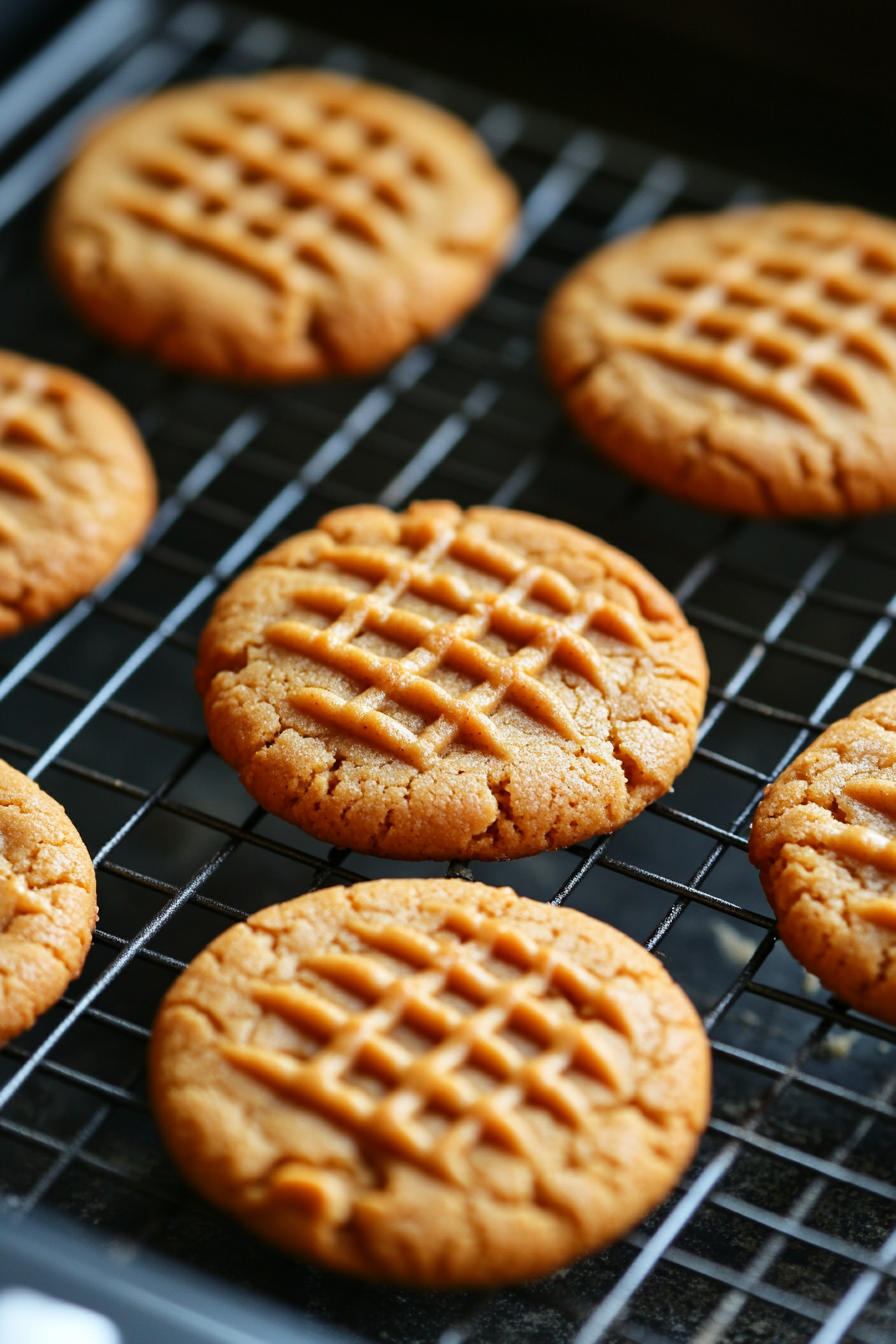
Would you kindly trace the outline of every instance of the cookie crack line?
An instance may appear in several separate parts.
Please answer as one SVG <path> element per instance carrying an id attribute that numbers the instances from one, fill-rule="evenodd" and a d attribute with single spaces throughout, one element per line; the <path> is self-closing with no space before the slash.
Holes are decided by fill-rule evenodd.
<path id="1" fill-rule="evenodd" d="M 57 963 L 67 976 L 66 984 L 79 973 L 90 946 L 90 936 L 80 938 L 82 956 L 67 959 L 62 949 L 48 939 L 50 931 L 47 936 L 36 936 L 32 933 L 22 935 L 10 933 L 8 929 L 3 929 L 0 933 L 0 945 L 20 947 L 27 946 L 35 947 L 46 953 Z M 19 980 L 14 971 L 10 973 L 12 980 Z"/>

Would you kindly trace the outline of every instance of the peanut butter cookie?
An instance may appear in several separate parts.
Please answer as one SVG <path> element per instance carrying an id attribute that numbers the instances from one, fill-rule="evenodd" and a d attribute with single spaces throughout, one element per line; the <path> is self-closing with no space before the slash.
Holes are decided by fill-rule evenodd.
<path id="1" fill-rule="evenodd" d="M 323 890 L 262 911 L 218 937 L 177 980 L 161 1005 L 151 1043 L 150 1076 L 155 1113 L 174 1158 L 203 1194 L 282 1247 L 350 1272 L 434 1287 L 494 1284 L 542 1274 L 623 1234 L 669 1192 L 690 1161 L 709 1115 L 709 1047 L 696 1011 L 656 959 L 620 932 L 575 911 L 550 907 L 477 883 L 426 879 L 378 881 Z"/>
<path id="2" fill-rule="evenodd" d="M 155 509 L 156 489 L 152 466 L 137 429 L 122 407 L 100 388 L 73 372 L 0 350 L 0 636 L 46 617 L 93 589 L 141 537 Z"/>
<path id="3" fill-rule="evenodd" d="M 587 437 L 632 475 L 695 503 L 755 515 L 837 514 L 891 508 L 896 502 L 896 224 L 855 210 L 811 204 L 783 204 L 673 220 L 595 252 L 563 283 L 550 304 L 543 331 L 546 365 L 572 417 Z"/>
<path id="4" fill-rule="evenodd" d="M 666 790 L 690 759 L 705 698 L 707 672 L 702 644 L 669 594 L 630 557 L 573 527 L 509 510 L 429 501 L 398 515 L 375 505 L 338 510 L 264 556 L 220 598 L 202 638 L 196 676 L 212 741 L 259 803 L 329 843 L 403 859 L 506 859 L 564 846 L 618 828 Z"/>
<path id="5" fill-rule="evenodd" d="M 166 92 L 126 110 L 94 133 L 60 188 L 51 220 L 50 247 L 58 278 L 82 314 L 108 335 L 183 368 L 230 377 L 277 380 L 372 370 L 455 321 L 480 297 L 511 244 L 517 212 L 517 194 L 474 133 L 447 112 L 394 90 L 319 71 L 283 71 L 239 79 L 219 80 Z"/>
<path id="6" fill-rule="evenodd" d="M 91 859 L 79 835 L 61 806 L 27 777 L 0 760 L 0 1046 L 32 1026 L 38 1017 L 56 1002 L 84 965 L 97 915 L 95 876 Z"/>
<path id="7" fill-rule="evenodd" d="M 896 690 L 859 705 L 850 716 L 833 724 L 768 787 L 753 822 L 749 852 L 778 921 L 781 937 L 791 953 L 831 991 L 858 1009 L 896 1024 Z"/>

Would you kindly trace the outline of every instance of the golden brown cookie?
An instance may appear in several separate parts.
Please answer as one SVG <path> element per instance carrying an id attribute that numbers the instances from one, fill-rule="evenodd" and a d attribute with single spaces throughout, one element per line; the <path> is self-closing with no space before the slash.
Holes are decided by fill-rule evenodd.
<path id="1" fill-rule="evenodd" d="M 749 852 L 776 916 L 782 939 L 793 955 L 831 991 L 858 1009 L 896 1024 L 896 690 L 859 705 L 848 717 L 833 724 L 767 788 L 753 821 Z"/>
<path id="2" fill-rule="evenodd" d="M 40 1015 L 57 1002 L 70 982 L 80 974 L 88 951 L 97 915 L 95 875 L 92 862 L 83 842 L 61 805 L 20 772 L 0 760 L 0 1046 L 31 1027 Z"/>
<path id="3" fill-rule="evenodd" d="M 896 224 L 852 209 L 809 204 L 783 204 L 673 220 L 595 252 L 562 284 L 550 303 L 544 326 L 544 354 L 549 372 L 582 432 L 628 472 L 697 504 L 757 515 L 835 514 L 888 508 L 896 504 Z"/>
<path id="4" fill-rule="evenodd" d="M 428 103 L 393 90 L 320 71 L 281 71 L 247 78 L 214 81 L 163 93 L 124 111 L 95 133 L 62 183 L 51 218 L 50 243 L 55 270 L 74 303 L 95 326 L 129 346 L 145 349 L 177 367 L 232 377 L 291 379 L 372 370 L 455 321 L 480 297 L 511 244 L 517 211 L 517 194 L 474 133 L 454 117 Z"/>
<path id="5" fill-rule="evenodd" d="M 142 536 L 157 503 L 153 468 L 137 429 L 122 407 L 101 389 L 73 372 L 0 350 L 0 635 L 45 618 L 91 590 Z"/>
<path id="6" fill-rule="evenodd" d="M 709 1115 L 709 1047 L 695 1009 L 657 960 L 622 933 L 575 911 L 543 905 L 479 883 L 424 879 L 377 881 L 319 891 L 262 911 L 218 937 L 184 972 L 164 999 L 152 1035 L 150 1073 L 155 1113 L 174 1158 L 202 1193 L 274 1243 L 343 1270 L 430 1286 L 489 1285 L 542 1274 L 623 1234 L 668 1193 L 690 1161 Z"/>
<path id="7" fill-rule="evenodd" d="M 263 806 L 332 844 L 403 859 L 506 859 L 560 847 L 618 828 L 665 791 L 690 759 L 705 698 L 707 672 L 702 644 L 670 595 L 631 558 L 573 527 L 510 510 L 429 501 L 398 515 L 378 506 L 355 506 L 331 513 L 312 531 L 292 538 L 264 556 L 219 599 L 200 643 L 197 681 L 212 742 Z"/>

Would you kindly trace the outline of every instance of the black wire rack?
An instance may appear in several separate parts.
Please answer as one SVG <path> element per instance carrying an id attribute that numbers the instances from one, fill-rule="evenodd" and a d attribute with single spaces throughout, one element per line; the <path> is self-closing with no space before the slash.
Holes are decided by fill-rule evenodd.
<path id="1" fill-rule="evenodd" d="M 548 1340 L 571 1344 L 745 1341 L 892 1341 L 896 1327 L 896 1032 L 832 1000 L 783 950 L 746 852 L 745 831 L 763 785 L 829 721 L 896 683 L 896 540 L 890 516 L 838 523 L 762 523 L 692 510 L 632 484 L 575 439 L 542 381 L 537 358 L 537 321 L 548 292 L 578 258 L 605 240 L 668 215 L 762 197 L 761 188 L 648 147 L 519 107 L 248 11 L 199 2 L 158 12 L 141 0 L 100 0 L 83 17 L 80 45 L 48 49 L 12 92 L 0 90 L 0 161 L 0 344 L 77 368 L 117 394 L 136 416 L 153 453 L 165 500 L 143 546 L 110 581 L 55 622 L 0 645 L 0 751 L 62 801 L 96 857 L 101 918 L 83 976 L 35 1028 L 0 1052 L 0 1180 L 13 1218 L 51 1207 L 97 1227 L 125 1259 L 153 1249 L 378 1340 L 426 1344 Z M 413 496 L 511 504 L 585 527 L 635 555 L 677 594 L 703 635 L 712 668 L 711 695 L 695 758 L 670 795 L 614 837 L 519 862 L 472 866 L 476 877 L 545 901 L 564 902 L 621 927 L 659 955 L 702 1011 L 715 1054 L 714 1114 L 697 1159 L 676 1193 L 627 1239 L 545 1281 L 495 1294 L 400 1292 L 352 1281 L 277 1254 L 194 1197 L 167 1162 L 144 1099 L 143 1058 L 154 1010 L 173 977 L 215 935 L 253 910 L 341 880 L 444 872 L 443 865 L 390 863 L 327 848 L 258 809 L 208 746 L 191 675 L 196 639 L 217 592 L 253 556 L 339 505 L 374 499 L 399 507 Z M 526 202 L 514 259 L 481 306 L 443 340 L 413 351 L 379 379 L 269 390 L 188 380 L 106 347 L 68 315 L 45 275 L 39 242 L 47 188 L 85 120 L 110 104 L 174 80 L 289 63 L 322 64 L 394 83 L 443 104 L 478 126 Z"/>

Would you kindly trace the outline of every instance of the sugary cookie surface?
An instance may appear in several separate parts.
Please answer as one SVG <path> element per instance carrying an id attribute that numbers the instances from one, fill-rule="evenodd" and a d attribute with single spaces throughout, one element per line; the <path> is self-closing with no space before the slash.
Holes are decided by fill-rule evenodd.
<path id="1" fill-rule="evenodd" d="M 72 979 L 79 975 L 88 951 L 97 915 L 95 877 L 91 859 L 79 835 L 61 806 L 28 778 L 0 760 L 0 1045 L 31 1027 L 39 1016 L 57 1001 Z"/>
<path id="2" fill-rule="evenodd" d="M 0 350 L 0 635 L 53 614 L 94 587 L 141 537 L 155 509 L 156 487 L 151 463 L 135 426 L 120 405 L 98 387 L 70 371 Z"/>
<path id="3" fill-rule="evenodd" d="M 622 1234 L 666 1194 L 690 1160 L 709 1113 L 709 1050 L 697 1013 L 656 959 L 619 932 L 578 913 L 519 898 L 509 889 L 448 880 L 390 880 L 320 891 L 260 912 L 215 940 L 175 983 L 160 1009 L 151 1046 L 151 1083 L 156 1114 L 175 1159 L 205 1195 L 281 1246 L 351 1272 L 433 1286 L 498 1283 L 543 1273 Z"/>
<path id="4" fill-rule="evenodd" d="M 855 210 L 808 204 L 787 204 L 670 221 L 599 251 L 580 266 L 555 294 L 545 321 L 544 350 L 548 368 L 573 417 L 587 436 L 630 473 L 699 504 L 753 514 L 837 513 L 881 509 L 896 505 L 896 224 Z"/>
<path id="5" fill-rule="evenodd" d="M 421 338 L 447 327 L 478 299 L 510 246 L 517 210 L 516 193 L 475 135 L 457 119 L 417 98 L 324 72 L 285 71 L 244 79 L 218 80 L 165 93 L 128 110 L 94 134 L 58 194 L 51 225 L 51 249 L 60 281 L 88 318 L 111 335 L 180 366 L 231 376 L 277 379 L 369 370 L 386 363 Z"/>
<path id="6" fill-rule="evenodd" d="M 896 694 L 890 691 L 856 708 L 849 717 L 834 723 L 768 787 L 753 822 L 749 851 L 779 922 L 781 937 L 794 956 L 830 990 L 856 1007 L 890 1022 L 896 1020 Z"/>
<path id="7" fill-rule="evenodd" d="M 221 597 L 201 640 L 197 678 L 213 743 L 262 805 L 334 845 L 401 858 L 509 858 L 558 847 L 619 827 L 665 791 L 690 758 L 704 702 L 707 675 L 702 645 L 671 596 L 631 558 L 574 528 L 515 511 L 432 502 L 415 504 L 401 516 L 372 505 L 339 510 L 262 558 Z"/>

